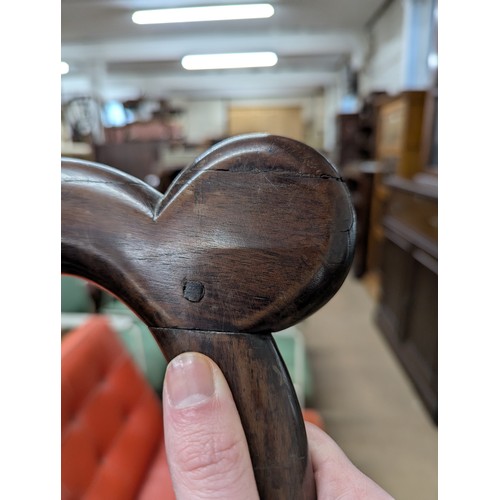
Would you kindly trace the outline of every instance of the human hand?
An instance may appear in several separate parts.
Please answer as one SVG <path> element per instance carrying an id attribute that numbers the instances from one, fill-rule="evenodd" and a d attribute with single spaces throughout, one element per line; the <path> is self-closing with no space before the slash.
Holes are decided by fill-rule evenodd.
<path id="1" fill-rule="evenodd" d="M 221 371 L 211 359 L 199 353 L 184 353 L 175 358 L 169 365 L 165 376 L 163 405 L 165 440 L 171 477 L 177 500 L 215 499 L 220 500 L 253 500 L 259 498 L 245 436 L 231 392 Z M 334 441 L 314 424 L 306 423 L 306 428 L 318 500 L 392 500 L 389 495 L 354 466 Z"/>

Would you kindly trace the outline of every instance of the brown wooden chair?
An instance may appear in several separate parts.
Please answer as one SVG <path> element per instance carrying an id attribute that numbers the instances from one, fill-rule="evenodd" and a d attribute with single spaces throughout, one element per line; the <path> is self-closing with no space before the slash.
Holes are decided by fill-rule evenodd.
<path id="1" fill-rule="evenodd" d="M 323 306 L 338 290 L 348 273 L 353 257 L 355 230 L 355 217 L 346 185 L 329 161 L 310 147 L 291 139 L 261 134 L 234 137 L 215 145 L 181 173 L 164 195 L 139 180 L 113 168 L 77 160 L 62 160 L 62 271 L 90 280 L 119 298 L 145 322 L 168 360 L 185 351 L 198 351 L 210 356 L 221 368 L 229 382 L 245 429 L 259 492 L 263 499 L 291 499 L 314 498 L 315 490 L 302 414 L 289 376 L 271 335 L 297 323 Z"/>

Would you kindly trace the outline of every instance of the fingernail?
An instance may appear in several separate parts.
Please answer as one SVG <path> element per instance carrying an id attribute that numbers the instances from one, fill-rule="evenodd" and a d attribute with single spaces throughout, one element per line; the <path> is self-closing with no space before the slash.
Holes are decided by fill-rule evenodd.
<path id="1" fill-rule="evenodd" d="M 213 396 L 215 389 L 212 369 L 209 362 L 204 356 L 194 353 L 183 353 L 172 360 L 167 367 L 166 380 L 166 387 L 167 395 L 170 405 L 177 409 L 191 407 L 199 404 L 209 399 Z"/>

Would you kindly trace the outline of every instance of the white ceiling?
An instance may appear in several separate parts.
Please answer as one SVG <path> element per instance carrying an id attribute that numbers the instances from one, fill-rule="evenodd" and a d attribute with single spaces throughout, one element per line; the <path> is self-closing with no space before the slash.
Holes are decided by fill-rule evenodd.
<path id="1" fill-rule="evenodd" d="M 367 26 L 389 2 L 382 0 L 268 0 L 275 6 L 275 15 L 269 19 L 182 24 L 136 25 L 131 20 L 132 13 L 139 9 L 232 3 L 237 3 L 233 0 L 200 1 L 195 0 L 61 0 L 61 58 L 70 64 L 70 73 L 62 77 L 63 96 L 96 92 L 105 98 L 132 98 L 142 95 L 181 98 L 205 98 L 287 97 L 312 95 L 322 88 L 333 83 L 336 73 L 348 64 L 359 65 L 363 59 L 366 43 Z M 275 67 L 246 70 L 221 70 L 205 72 L 188 72 L 181 67 L 180 60 L 185 54 L 230 52 L 265 51 L 275 51 L 280 59 Z"/>

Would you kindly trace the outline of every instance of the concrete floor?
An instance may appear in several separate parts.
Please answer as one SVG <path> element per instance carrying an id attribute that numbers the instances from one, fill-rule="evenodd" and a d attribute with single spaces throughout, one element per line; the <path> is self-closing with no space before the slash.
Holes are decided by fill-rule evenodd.
<path id="1" fill-rule="evenodd" d="M 350 275 L 337 295 L 323 308 L 298 326 L 305 337 L 308 360 L 312 374 L 314 387 L 312 403 L 324 419 L 327 431 L 343 449 L 354 464 L 390 493 L 398 500 L 437 500 L 438 483 L 437 428 L 428 416 L 409 380 L 373 321 L 376 303 L 368 287 Z"/>

